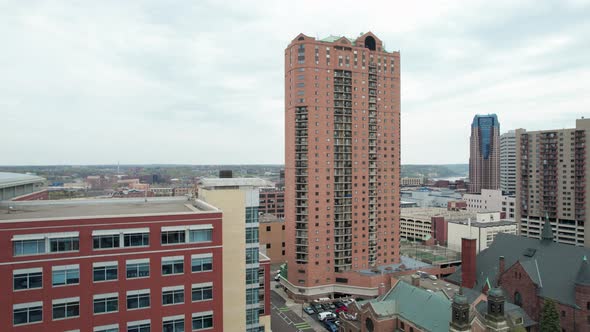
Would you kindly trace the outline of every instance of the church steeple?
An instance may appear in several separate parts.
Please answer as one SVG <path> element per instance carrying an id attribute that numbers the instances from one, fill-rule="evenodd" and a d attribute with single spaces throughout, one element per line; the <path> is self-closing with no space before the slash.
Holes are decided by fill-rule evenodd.
<path id="1" fill-rule="evenodd" d="M 452 319 L 450 325 L 450 331 L 455 332 L 471 331 L 470 316 L 470 305 L 468 302 L 467 298 L 463 293 L 463 287 L 460 286 L 459 293 L 455 294 L 452 304 Z"/>
<path id="2" fill-rule="evenodd" d="M 488 309 L 487 314 L 490 319 L 497 321 L 504 320 L 504 305 L 505 299 L 504 294 L 501 288 L 492 288 L 488 293 Z"/>
<path id="3" fill-rule="evenodd" d="M 553 238 L 553 233 L 549 219 L 548 213 L 546 213 L 546 217 L 545 222 L 543 226 L 541 237 L 541 241 L 544 242 L 553 242 L 554 236 Z"/>

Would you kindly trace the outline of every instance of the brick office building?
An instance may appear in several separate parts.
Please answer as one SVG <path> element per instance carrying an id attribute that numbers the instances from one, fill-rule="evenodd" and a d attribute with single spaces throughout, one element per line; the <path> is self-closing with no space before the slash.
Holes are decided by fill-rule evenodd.
<path id="1" fill-rule="evenodd" d="M 92 331 L 97 332 L 134 331 L 169 331 L 192 330 L 223 331 L 222 298 L 222 212 L 203 202 L 172 199 L 135 200 L 131 199 L 28 202 L 10 203 L 13 209 L 7 214 L 3 204 L 0 216 L 0 283 L 5 285 L 4 295 L 0 297 L 0 318 L 4 331 Z"/>
<path id="2" fill-rule="evenodd" d="M 346 284 L 348 279 L 342 277 L 346 272 L 399 262 L 400 142 L 400 53 L 386 51 L 381 40 L 369 32 L 354 39 L 333 36 L 320 40 L 300 34 L 285 49 L 285 207 L 288 272 L 288 282 L 303 297 L 314 297 L 340 284 Z"/>
<path id="3" fill-rule="evenodd" d="M 549 222 L 545 222 L 541 239 L 528 238 L 507 234 L 498 234 L 492 246 L 475 257 L 475 247 L 471 246 L 473 258 L 468 259 L 464 256 L 462 265 L 448 280 L 480 292 L 486 292 L 494 285 L 499 285 L 503 290 L 507 301 L 519 306 L 534 320 L 539 323 L 544 301 L 547 297 L 555 301 L 563 331 L 590 331 L 590 265 L 586 259 L 590 254 L 590 249 L 553 242 L 554 238 Z"/>

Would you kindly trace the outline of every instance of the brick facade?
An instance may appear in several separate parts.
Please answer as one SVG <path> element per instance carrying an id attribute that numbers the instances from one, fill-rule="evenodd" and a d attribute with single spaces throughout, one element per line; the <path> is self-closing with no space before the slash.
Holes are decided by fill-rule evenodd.
<path id="1" fill-rule="evenodd" d="M 543 308 L 544 298 L 537 296 L 538 288 L 518 261 L 499 276 L 499 283 L 506 295 L 508 301 L 521 306 L 533 320 L 539 322 L 541 313 Z M 590 300 L 590 287 L 586 286 L 576 286 L 576 304 L 580 307 L 579 311 L 570 306 L 556 303 L 556 307 L 560 318 L 560 325 L 564 331 L 590 331 Z M 522 299 L 521 304 L 517 303 L 515 295 L 518 291 Z M 574 329 L 574 317 L 576 325 Z"/>

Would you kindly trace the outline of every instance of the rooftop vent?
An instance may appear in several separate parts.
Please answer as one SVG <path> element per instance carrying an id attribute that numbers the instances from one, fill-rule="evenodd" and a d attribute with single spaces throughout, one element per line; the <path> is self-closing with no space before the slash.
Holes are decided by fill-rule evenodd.
<path id="1" fill-rule="evenodd" d="M 527 257 L 533 257 L 535 255 L 536 251 L 537 250 L 532 248 L 528 248 L 524 251 L 523 255 Z"/>

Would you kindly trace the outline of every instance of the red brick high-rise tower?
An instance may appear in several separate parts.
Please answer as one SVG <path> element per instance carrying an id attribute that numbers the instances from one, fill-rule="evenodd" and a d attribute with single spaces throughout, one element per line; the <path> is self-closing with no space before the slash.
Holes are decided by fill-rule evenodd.
<path id="1" fill-rule="evenodd" d="M 399 262 L 400 108 L 400 53 L 385 51 L 381 40 L 370 32 L 353 39 L 342 37 L 330 37 L 320 40 L 300 34 L 285 49 L 285 122 L 286 144 L 285 197 L 286 241 L 289 287 L 296 288 L 299 296 L 311 297 L 330 292 L 330 286 L 348 284 L 351 271 L 371 269 L 376 266 Z"/>

